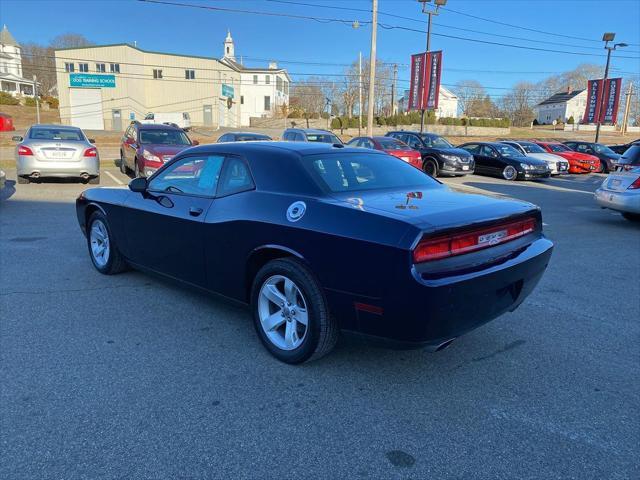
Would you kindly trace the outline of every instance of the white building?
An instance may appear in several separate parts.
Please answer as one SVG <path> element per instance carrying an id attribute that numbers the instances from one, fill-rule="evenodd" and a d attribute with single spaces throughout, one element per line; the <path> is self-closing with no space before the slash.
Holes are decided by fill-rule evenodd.
<path id="1" fill-rule="evenodd" d="M 21 47 L 13 37 L 5 24 L 0 32 L 0 89 L 4 92 L 8 93 L 15 97 L 22 95 L 32 97 L 34 94 L 34 81 L 22 77 L 22 64 Z"/>
<path id="2" fill-rule="evenodd" d="M 291 80 L 286 70 L 277 67 L 276 62 L 271 62 L 267 68 L 249 68 L 236 60 L 234 42 L 229 31 L 224 42 L 224 52 L 221 62 L 240 74 L 240 92 L 241 115 L 240 122 L 241 126 L 249 126 L 251 117 L 267 118 L 283 114 L 283 105 L 289 106 L 289 87 Z"/>
<path id="3" fill-rule="evenodd" d="M 561 92 L 555 94 L 533 107 L 537 122 L 541 124 L 552 124 L 554 120 L 561 119 L 564 123 L 572 116 L 575 123 L 579 123 L 584 116 L 587 99 L 587 91 L 583 89 L 577 90 L 566 89 L 568 90 Z"/>
<path id="4" fill-rule="evenodd" d="M 436 118 L 458 118 L 458 98 L 454 93 L 440 85 L 439 92 L 438 107 L 435 112 Z M 404 90 L 404 96 L 398 100 L 398 108 L 400 112 L 406 112 L 409 95 L 409 90 Z"/>

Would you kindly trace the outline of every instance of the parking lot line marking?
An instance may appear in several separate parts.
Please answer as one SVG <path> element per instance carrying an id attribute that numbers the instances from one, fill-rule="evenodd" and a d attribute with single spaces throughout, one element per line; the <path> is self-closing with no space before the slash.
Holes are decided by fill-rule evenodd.
<path id="1" fill-rule="evenodd" d="M 108 171 L 105 170 L 105 173 L 118 184 L 120 185 L 124 185 L 125 184 L 116 177 Z"/>

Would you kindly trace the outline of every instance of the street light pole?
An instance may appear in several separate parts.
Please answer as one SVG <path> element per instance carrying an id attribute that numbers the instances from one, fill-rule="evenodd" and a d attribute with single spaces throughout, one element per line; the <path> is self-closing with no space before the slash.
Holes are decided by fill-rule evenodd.
<path id="1" fill-rule="evenodd" d="M 36 108 L 36 121 L 39 125 L 40 121 L 40 111 L 38 95 L 37 88 L 37 79 L 36 75 L 33 75 L 33 85 L 34 89 L 33 89 Z"/>
<path id="2" fill-rule="evenodd" d="M 362 122 L 362 65 L 362 54 L 363 53 L 359 52 L 358 75 L 358 80 L 359 84 L 358 88 L 359 92 L 359 97 L 358 118 L 358 135 L 361 136 Z"/>
<path id="3" fill-rule="evenodd" d="M 596 130 L 594 142 L 598 144 L 601 125 L 601 120 L 606 103 L 605 96 L 605 88 L 608 77 L 611 55 L 612 51 L 616 50 L 617 47 L 626 47 L 627 43 L 619 43 L 609 47 L 609 42 L 613 41 L 615 37 L 615 33 L 609 33 L 611 32 L 603 34 L 603 41 L 605 41 L 605 48 L 607 51 L 607 58 L 604 76 L 602 83 L 602 93 L 601 95 L 596 126 Z M 614 124 L 616 119 L 611 119 Z"/>
<path id="4" fill-rule="evenodd" d="M 373 136 L 373 125 L 374 103 L 374 86 L 375 80 L 376 58 L 377 21 L 378 7 L 378 0 L 372 0 L 372 22 L 371 26 L 372 30 L 371 37 L 371 44 L 369 76 L 368 108 L 367 117 L 367 136 Z"/>

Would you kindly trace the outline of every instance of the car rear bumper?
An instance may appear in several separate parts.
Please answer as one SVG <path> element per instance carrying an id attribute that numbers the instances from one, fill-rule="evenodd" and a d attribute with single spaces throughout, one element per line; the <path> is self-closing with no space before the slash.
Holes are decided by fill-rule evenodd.
<path id="1" fill-rule="evenodd" d="M 413 347 L 420 346 L 437 347 L 478 327 L 501 315 L 518 307 L 533 290 L 542 276 L 549 262 L 553 248 L 553 243 L 542 236 L 525 247 L 521 248 L 500 263 L 479 271 L 433 280 L 427 280 L 414 270 L 409 281 L 393 280 L 402 283 L 390 290 L 387 297 L 379 299 L 367 298 L 350 298 L 354 305 L 366 304 L 368 308 L 363 310 L 355 307 L 357 317 L 353 329 L 359 333 L 380 338 L 399 346 Z"/>
<path id="2" fill-rule="evenodd" d="M 595 191 L 594 196 L 598 204 L 602 207 L 622 212 L 635 213 L 640 214 L 640 192 L 633 192 L 625 191 L 619 192 L 600 188 Z"/>
<path id="3" fill-rule="evenodd" d="M 95 176 L 99 175 L 99 157 L 84 157 L 80 160 L 76 161 L 45 161 L 39 160 L 32 156 L 18 156 L 16 160 L 17 176 L 29 176 L 38 175 L 44 177 L 79 177 L 84 174 L 91 176 Z"/>

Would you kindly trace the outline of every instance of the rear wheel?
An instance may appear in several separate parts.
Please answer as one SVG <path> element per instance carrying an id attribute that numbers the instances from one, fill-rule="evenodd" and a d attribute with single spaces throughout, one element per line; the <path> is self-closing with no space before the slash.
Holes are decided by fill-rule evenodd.
<path id="1" fill-rule="evenodd" d="M 502 174 L 504 179 L 511 181 L 515 180 L 517 177 L 517 171 L 514 166 L 508 165 L 503 170 Z"/>
<path id="2" fill-rule="evenodd" d="M 438 176 L 438 167 L 436 161 L 432 159 L 426 159 L 423 165 L 423 169 L 425 173 L 434 178 Z"/>
<path id="3" fill-rule="evenodd" d="M 338 330 L 336 321 L 330 314 L 321 287 L 309 269 L 297 260 L 285 258 L 271 261 L 264 266 L 255 277 L 252 288 L 251 303 L 256 331 L 266 349 L 274 356 L 285 363 L 296 364 L 319 358 L 331 351 L 337 342 Z"/>
<path id="4" fill-rule="evenodd" d="M 120 162 L 119 166 L 121 173 L 125 174 L 125 176 L 128 172 L 128 168 L 126 165 L 126 163 L 123 152 L 121 150 L 120 152 Z"/>
<path id="5" fill-rule="evenodd" d="M 96 211 L 91 215 L 87 224 L 87 242 L 90 255 L 92 262 L 97 270 L 101 273 L 108 275 L 119 273 L 126 270 L 127 266 L 126 262 L 120 253 L 109 227 L 105 216 L 101 211 Z"/>
<path id="6" fill-rule="evenodd" d="M 631 213 L 627 212 L 623 212 L 622 215 L 624 218 L 630 221 L 639 222 L 640 220 L 640 214 Z"/>

